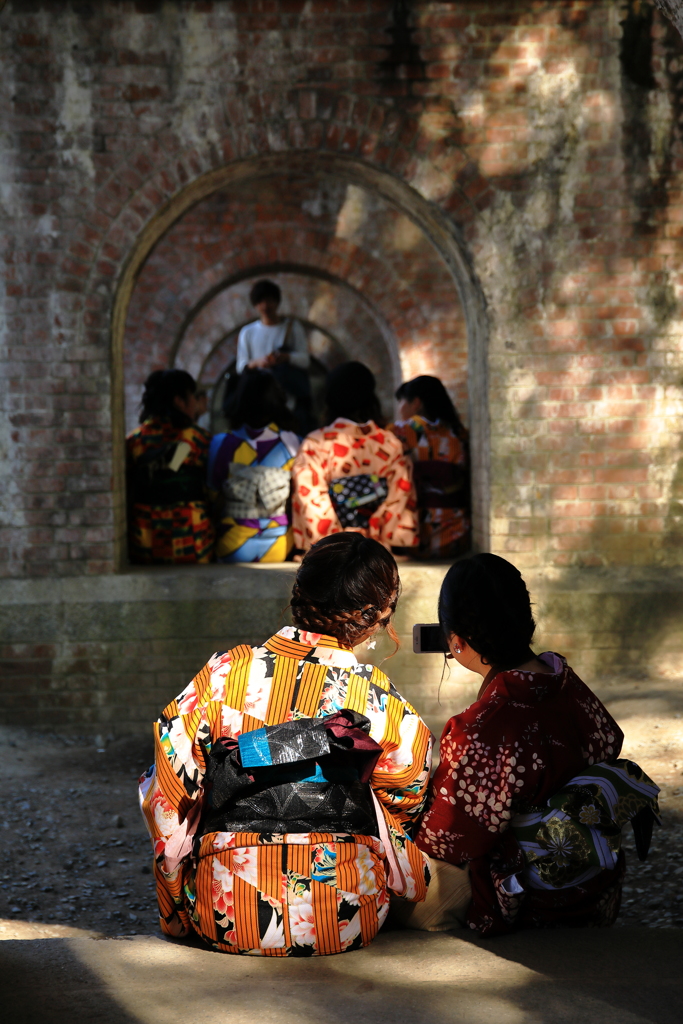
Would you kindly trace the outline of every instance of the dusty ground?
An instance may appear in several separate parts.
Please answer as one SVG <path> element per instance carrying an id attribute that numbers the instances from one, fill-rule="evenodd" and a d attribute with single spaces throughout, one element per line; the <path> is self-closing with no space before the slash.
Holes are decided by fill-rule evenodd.
<path id="1" fill-rule="evenodd" d="M 137 779 L 151 760 L 151 741 L 118 738 L 99 750 L 92 737 L 78 739 L 52 736 L 0 728 L 0 787 L 5 797 L 0 829 L 0 938 L 36 938 L 86 932 L 101 935 L 156 934 L 157 922 L 149 843 L 137 804 Z M 680 681 L 672 680 L 655 684 L 617 681 L 598 690 L 626 732 L 624 755 L 637 760 L 662 788 L 663 826 L 656 831 L 650 856 L 644 865 L 637 861 L 630 834 L 625 837 L 628 871 L 620 924 L 683 928 L 683 696 Z"/>
<path id="2" fill-rule="evenodd" d="M 0 828 L 0 938 L 41 937 L 68 934 L 63 925 L 107 935 L 156 933 L 158 929 L 149 840 L 136 802 L 137 779 L 151 761 L 151 742 L 131 739 L 114 741 L 99 753 L 91 737 L 84 739 L 51 737 L 6 729 L 0 730 L 0 785 L 6 798 Z"/>

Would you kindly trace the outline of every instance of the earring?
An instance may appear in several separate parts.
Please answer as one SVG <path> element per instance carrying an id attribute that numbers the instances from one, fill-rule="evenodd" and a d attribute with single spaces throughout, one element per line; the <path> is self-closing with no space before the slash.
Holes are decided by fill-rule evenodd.
<path id="1" fill-rule="evenodd" d="M 454 653 L 458 653 L 456 654 L 462 653 L 462 650 L 458 645 L 454 646 Z"/>

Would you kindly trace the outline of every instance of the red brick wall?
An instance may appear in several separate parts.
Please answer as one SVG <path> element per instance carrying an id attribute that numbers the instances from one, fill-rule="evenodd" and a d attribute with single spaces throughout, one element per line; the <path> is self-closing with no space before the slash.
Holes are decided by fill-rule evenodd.
<path id="1" fill-rule="evenodd" d="M 680 260 L 682 156 L 679 130 L 682 42 L 655 14 L 652 26 L 637 18 L 635 4 L 580 0 L 386 4 L 377 0 L 92 4 L 10 2 L 0 14 L 0 109 L 3 122 L 0 201 L 6 225 L 2 251 L 2 394 L 9 413 L 2 429 L 0 571 L 8 575 L 101 573 L 114 568 L 113 469 L 121 438 L 111 439 L 111 316 L 118 283 L 148 224 L 191 183 L 242 160 L 277 174 L 317 175 L 323 157 L 359 162 L 365 190 L 413 196 L 415 216 L 432 211 L 432 239 L 447 260 L 451 239 L 461 244 L 452 264 L 459 279 L 473 350 L 479 480 L 489 459 L 491 546 L 525 566 L 680 564 L 682 547 Z M 479 292 L 485 301 L 485 323 L 472 314 Z M 486 437 L 486 393 L 491 436 Z"/>

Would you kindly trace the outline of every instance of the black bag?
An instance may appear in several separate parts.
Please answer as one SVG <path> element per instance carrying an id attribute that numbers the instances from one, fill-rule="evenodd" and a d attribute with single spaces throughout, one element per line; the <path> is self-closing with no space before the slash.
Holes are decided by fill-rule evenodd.
<path id="1" fill-rule="evenodd" d="M 359 474 L 333 480 L 329 487 L 329 494 L 338 518 L 342 527 L 367 527 L 370 518 L 388 497 L 388 484 L 386 479 L 374 474 Z"/>
<path id="2" fill-rule="evenodd" d="M 370 722 L 365 716 L 347 710 L 324 718 L 296 720 L 242 734 L 239 740 L 220 738 L 207 753 L 205 780 L 208 805 L 202 821 L 201 835 L 216 831 L 275 833 L 331 832 L 378 836 L 378 827 L 368 780 L 382 750 L 369 736 Z"/>

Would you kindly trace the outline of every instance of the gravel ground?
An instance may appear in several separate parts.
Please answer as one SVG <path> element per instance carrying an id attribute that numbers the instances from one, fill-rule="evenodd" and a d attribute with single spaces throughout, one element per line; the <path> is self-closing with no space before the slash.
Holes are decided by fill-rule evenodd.
<path id="1" fill-rule="evenodd" d="M 151 759 L 151 741 L 139 739 L 120 739 L 94 746 L 92 738 L 68 738 L 0 728 L 0 783 L 5 796 L 0 835 L 0 938 L 33 938 L 86 932 L 102 936 L 158 933 L 150 845 L 137 804 L 136 781 Z M 663 826 L 656 830 L 649 859 L 642 865 L 635 855 L 631 834 L 625 835 L 628 870 L 619 924 L 683 928 L 683 759 L 680 755 L 680 722 L 635 721 L 627 734 L 626 755 L 636 758 L 662 787 Z M 649 758 L 637 748 L 647 746 Z"/>
<path id="2" fill-rule="evenodd" d="M 29 937 L 29 933 L 64 934 L 63 925 L 104 935 L 158 933 L 156 900 L 151 870 L 151 847 L 136 800 L 136 781 L 152 759 L 151 742 L 133 739 L 113 741 L 100 753 L 91 740 L 48 736 L 0 728 L 0 779 L 5 797 L 0 833 L 0 938 Z M 14 927 L 14 923 L 29 922 L 42 928 Z"/>

